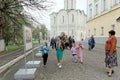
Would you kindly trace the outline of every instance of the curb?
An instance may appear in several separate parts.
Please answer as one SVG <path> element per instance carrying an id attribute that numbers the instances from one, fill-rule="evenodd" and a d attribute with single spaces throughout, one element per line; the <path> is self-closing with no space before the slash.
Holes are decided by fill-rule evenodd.
<path id="1" fill-rule="evenodd" d="M 11 61 L 0 67 L 0 74 L 8 69 L 12 66 L 19 61 L 24 58 L 25 54 L 22 55 Z M 40 47 L 35 47 L 35 48 L 27 52 L 26 51 L 26 56 L 30 54 L 30 53 L 33 52 L 31 51 L 36 49 Z"/>

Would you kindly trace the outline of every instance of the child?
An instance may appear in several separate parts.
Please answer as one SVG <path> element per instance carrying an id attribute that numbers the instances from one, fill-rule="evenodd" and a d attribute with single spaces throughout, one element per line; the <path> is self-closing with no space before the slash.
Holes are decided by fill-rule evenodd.
<path id="1" fill-rule="evenodd" d="M 88 41 L 88 50 L 92 51 L 91 50 L 92 46 L 92 42 L 91 37 Z"/>
<path id="2" fill-rule="evenodd" d="M 77 56 L 79 63 L 80 61 L 82 65 L 83 61 L 83 51 L 84 47 L 81 43 L 76 47 L 77 52 Z"/>
<path id="3" fill-rule="evenodd" d="M 47 46 L 47 42 L 44 42 L 44 44 L 41 48 L 42 55 L 44 68 L 46 67 L 46 65 L 48 57 L 49 47 Z"/>
<path id="4" fill-rule="evenodd" d="M 77 62 L 77 54 L 75 42 L 74 44 L 73 42 L 71 50 L 73 58 L 73 61 L 76 62 Z"/>

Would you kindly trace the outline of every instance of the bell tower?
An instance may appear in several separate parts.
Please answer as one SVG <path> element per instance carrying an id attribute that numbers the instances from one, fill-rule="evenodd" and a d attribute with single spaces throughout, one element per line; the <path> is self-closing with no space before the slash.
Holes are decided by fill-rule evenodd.
<path id="1" fill-rule="evenodd" d="M 76 9 L 76 0 L 64 0 L 64 8 L 65 10 L 70 9 Z"/>

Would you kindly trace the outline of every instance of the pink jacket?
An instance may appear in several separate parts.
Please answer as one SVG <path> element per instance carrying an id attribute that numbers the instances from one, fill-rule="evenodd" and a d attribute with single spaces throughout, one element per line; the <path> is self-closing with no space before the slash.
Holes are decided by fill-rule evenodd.
<path id="1" fill-rule="evenodd" d="M 78 45 L 76 48 L 77 53 L 78 57 L 84 56 L 83 55 L 84 46 L 82 45 Z"/>

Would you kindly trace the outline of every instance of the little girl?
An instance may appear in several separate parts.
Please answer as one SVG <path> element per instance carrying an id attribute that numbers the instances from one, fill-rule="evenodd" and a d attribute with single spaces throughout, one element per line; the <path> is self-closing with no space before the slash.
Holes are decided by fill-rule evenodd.
<path id="1" fill-rule="evenodd" d="M 81 43 L 76 47 L 77 52 L 77 56 L 79 63 L 80 61 L 82 65 L 83 61 L 83 51 L 84 47 Z"/>
<path id="2" fill-rule="evenodd" d="M 77 62 L 77 54 L 75 42 L 74 44 L 73 42 L 71 50 L 73 58 L 73 61 L 76 62 Z"/>
<path id="3" fill-rule="evenodd" d="M 47 46 L 47 42 L 44 42 L 44 44 L 41 48 L 42 55 L 43 59 L 43 64 L 45 68 L 46 66 L 46 65 L 48 57 L 49 47 Z"/>

